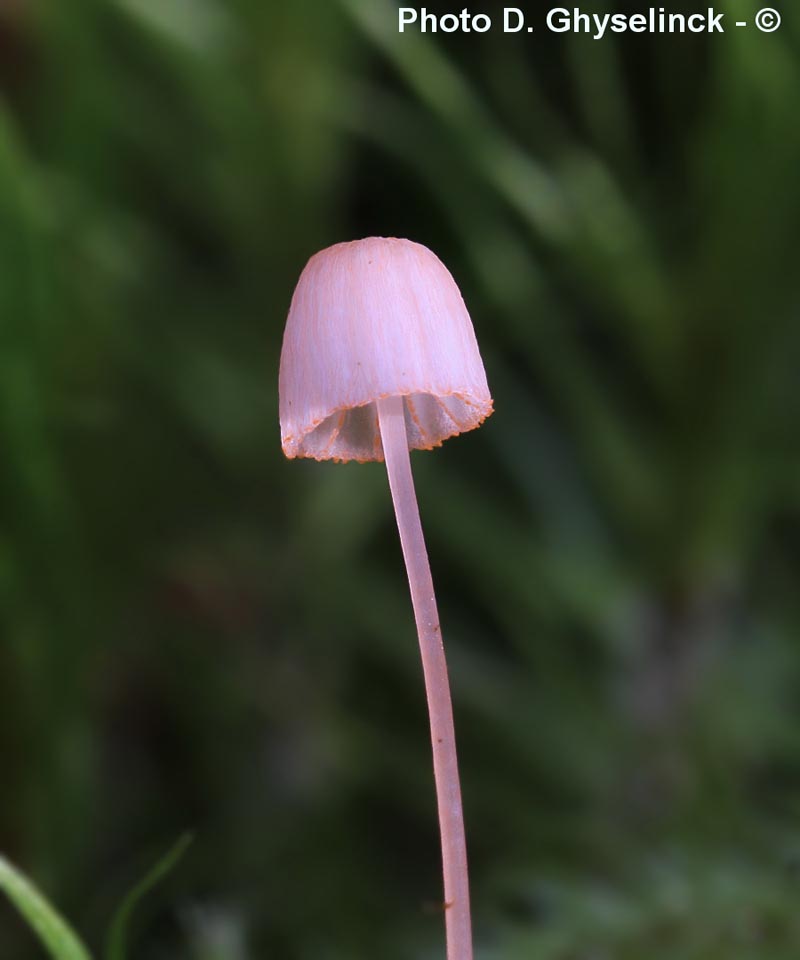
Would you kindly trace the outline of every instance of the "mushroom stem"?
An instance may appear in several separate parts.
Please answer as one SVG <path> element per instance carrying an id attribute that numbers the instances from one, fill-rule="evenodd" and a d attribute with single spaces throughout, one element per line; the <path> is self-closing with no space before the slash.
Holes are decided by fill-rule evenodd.
<path id="1" fill-rule="evenodd" d="M 452 708 L 445 656 L 434 590 L 413 481 L 405 423 L 403 397 L 395 396 L 377 400 L 380 433 L 399 533 L 409 582 L 421 653 L 430 721 L 434 769 L 442 847 L 447 947 L 447 960 L 473 960 L 466 847 Z"/>

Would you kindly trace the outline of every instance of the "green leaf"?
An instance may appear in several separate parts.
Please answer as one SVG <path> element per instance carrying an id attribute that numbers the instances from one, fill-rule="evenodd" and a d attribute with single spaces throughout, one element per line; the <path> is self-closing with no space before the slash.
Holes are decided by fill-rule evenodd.
<path id="1" fill-rule="evenodd" d="M 111 921 L 106 942 L 105 960 L 125 960 L 126 956 L 128 930 L 133 911 L 142 899 L 157 885 L 160 880 L 173 870 L 193 840 L 192 834 L 183 834 L 167 852 L 130 891 L 121 903 Z"/>
<path id="2" fill-rule="evenodd" d="M 0 855 L 0 886 L 28 923 L 52 957 L 58 960 L 91 960 L 90 954 L 78 937 L 59 914 L 25 876 Z"/>

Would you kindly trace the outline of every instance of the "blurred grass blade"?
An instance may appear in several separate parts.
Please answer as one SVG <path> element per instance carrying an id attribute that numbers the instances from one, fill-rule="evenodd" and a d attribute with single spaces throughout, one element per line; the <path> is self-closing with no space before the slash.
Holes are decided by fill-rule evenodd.
<path id="1" fill-rule="evenodd" d="M 462 159 L 472 161 L 487 182 L 531 223 L 536 231 L 558 247 L 572 238 L 573 230 L 572 212 L 562 192 L 559 181 L 541 164 L 517 145 L 499 125 L 473 86 L 450 58 L 426 36 L 417 33 L 401 37 L 396 28 L 396 8 L 388 3 L 363 0 L 339 0 L 342 7 L 377 48 L 383 52 L 415 94 L 459 139 Z"/>
<path id="2" fill-rule="evenodd" d="M 182 835 L 178 840 L 167 852 L 130 891 L 123 900 L 111 921 L 106 942 L 105 960 L 126 960 L 127 937 L 131 916 L 139 903 L 165 876 L 171 872 L 180 860 L 193 840 L 193 836 L 187 833 Z"/>
<path id="3" fill-rule="evenodd" d="M 36 934 L 50 955 L 57 960 L 92 960 L 89 952 L 65 921 L 26 877 L 0 855 L 0 886 Z"/>

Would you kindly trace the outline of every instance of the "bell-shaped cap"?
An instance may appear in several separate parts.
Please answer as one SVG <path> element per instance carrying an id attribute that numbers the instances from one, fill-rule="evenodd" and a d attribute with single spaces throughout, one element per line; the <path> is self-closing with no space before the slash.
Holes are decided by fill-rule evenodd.
<path id="1" fill-rule="evenodd" d="M 366 461 L 384 459 L 375 400 L 391 396 L 403 396 L 409 448 L 430 449 L 452 435 L 475 428 L 492 412 L 492 402 L 471 321 L 455 281 L 436 255 L 422 245 L 404 239 L 370 238 L 329 247 L 312 257 L 302 273 L 294 293 L 285 330 L 279 373 L 280 416 L 283 450 L 288 457 Z"/>

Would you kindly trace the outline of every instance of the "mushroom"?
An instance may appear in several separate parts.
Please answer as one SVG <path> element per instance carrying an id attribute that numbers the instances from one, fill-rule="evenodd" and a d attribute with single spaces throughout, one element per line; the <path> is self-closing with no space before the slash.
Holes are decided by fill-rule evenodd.
<path id="1" fill-rule="evenodd" d="M 283 450 L 287 457 L 367 461 L 385 460 L 418 633 L 429 712 L 442 851 L 448 960 L 470 960 L 472 953 L 467 858 L 452 709 L 446 663 L 434 590 L 412 477 L 409 449 L 431 449 L 447 438 L 476 427 L 492 412 L 492 400 L 470 318 L 455 281 L 440 260 L 428 248 L 405 239 L 370 238 L 334 245 L 313 256 L 302 273 L 294 293 L 284 335 L 279 374 L 280 414 Z"/>

